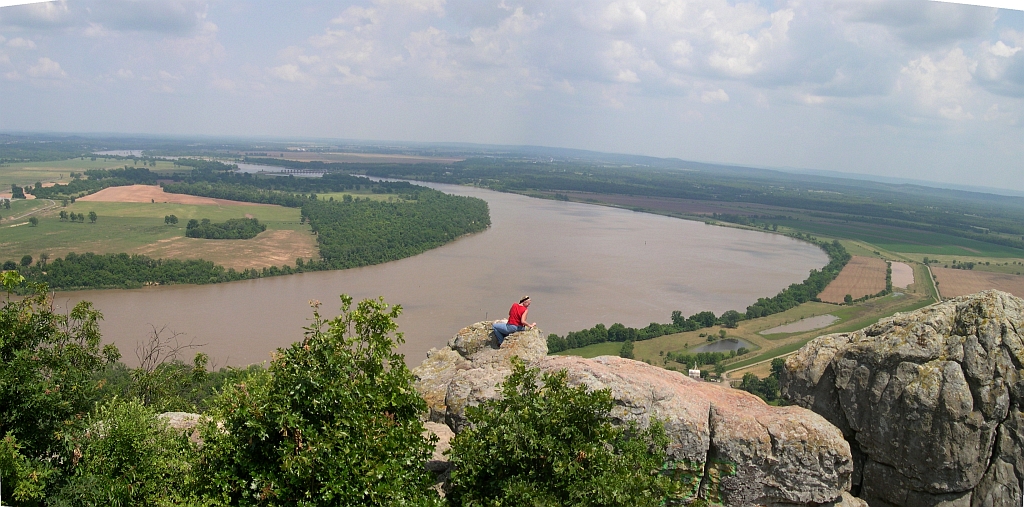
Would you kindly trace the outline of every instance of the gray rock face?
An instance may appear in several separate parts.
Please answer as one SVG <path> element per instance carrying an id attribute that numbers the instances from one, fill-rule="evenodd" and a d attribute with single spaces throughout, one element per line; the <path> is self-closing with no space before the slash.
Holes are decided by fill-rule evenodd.
<path id="1" fill-rule="evenodd" d="M 513 355 L 544 372 L 568 371 L 570 385 L 586 385 L 591 389 L 609 389 L 616 403 L 611 416 L 621 423 L 633 421 L 646 426 L 654 417 L 664 422 L 670 441 L 664 472 L 675 479 L 682 497 L 699 497 L 726 505 L 840 505 L 862 507 L 862 502 L 848 495 L 854 462 L 842 433 L 823 418 L 800 407 L 770 407 L 755 396 L 715 384 L 693 380 L 683 374 L 616 357 L 587 358 L 547 356 L 546 341 L 537 329 L 509 335 L 499 350 L 489 333 L 490 323 L 479 323 L 461 330 L 444 349 L 431 351 L 424 363 L 412 371 L 418 377 L 417 388 L 430 404 L 432 421 L 443 411 L 443 420 L 456 434 L 466 428 L 465 408 L 500 396 L 497 386 L 510 374 Z"/>
<path id="2" fill-rule="evenodd" d="M 855 462 L 854 490 L 871 505 L 939 506 L 1020 506 L 1024 471 L 1024 416 L 1021 412 L 1024 399 L 1024 339 L 1024 300 L 999 291 L 985 291 L 886 319 L 861 331 L 818 337 L 788 359 L 781 383 L 784 397 L 818 413 L 840 428 L 851 445 Z"/>

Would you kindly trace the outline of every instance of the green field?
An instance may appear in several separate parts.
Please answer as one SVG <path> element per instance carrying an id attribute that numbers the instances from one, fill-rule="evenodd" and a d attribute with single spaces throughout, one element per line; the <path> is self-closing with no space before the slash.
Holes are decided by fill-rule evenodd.
<path id="1" fill-rule="evenodd" d="M 1024 254 L 1021 250 L 950 235 L 879 225 L 851 222 L 844 223 L 816 222 L 801 220 L 781 220 L 779 225 L 821 236 L 830 238 L 859 240 L 893 252 L 932 255 L 973 256 L 1003 258 L 1019 258 Z"/>
<path id="2" fill-rule="evenodd" d="M 342 201 L 345 195 L 350 195 L 354 198 L 367 199 L 382 201 L 391 201 L 400 202 L 405 201 L 395 194 L 379 194 L 366 191 L 346 191 L 342 192 L 317 193 L 317 197 L 322 200 L 329 200 L 332 198 L 336 201 Z"/>
<path id="3" fill-rule="evenodd" d="M 106 160 L 99 158 L 94 161 L 87 157 L 83 160 L 78 158 L 58 161 L 15 163 L 0 165 L 0 192 L 9 192 L 12 184 L 23 186 L 30 186 L 37 182 L 50 182 L 65 183 L 69 181 L 71 172 L 82 172 L 92 169 L 108 169 L 124 167 L 126 165 L 133 165 L 131 160 Z M 183 172 L 191 169 L 174 166 L 173 161 L 156 161 L 156 166 L 145 166 L 153 172 Z"/>
<path id="4" fill-rule="evenodd" d="M 60 207 L 38 214 L 40 221 L 37 227 L 29 226 L 27 217 L 16 221 L 4 220 L 0 229 L 3 233 L 0 243 L 0 260 L 17 259 L 26 254 L 34 256 L 44 252 L 54 257 L 60 257 L 71 251 L 77 252 L 113 253 L 128 252 L 171 238 L 184 236 L 185 226 L 189 219 L 209 218 L 212 222 L 222 222 L 231 218 L 241 218 L 249 214 L 267 225 L 268 230 L 285 230 L 308 231 L 308 227 L 299 223 L 299 209 L 248 204 L 226 205 L 192 205 L 157 203 L 116 203 L 79 201 L 64 208 Z M 57 214 L 61 210 L 88 215 L 91 210 L 98 214 L 97 223 L 60 221 Z M 173 214 L 180 220 L 176 226 L 164 225 L 164 216 Z M 12 201 L 12 208 L 39 201 L 17 201 Z"/>
<path id="5" fill-rule="evenodd" d="M 599 343 L 580 348 L 567 350 L 553 355 L 565 355 L 578 356 L 586 358 L 590 358 L 607 355 L 618 356 L 623 343 L 615 342 L 606 342 L 604 343 Z"/>

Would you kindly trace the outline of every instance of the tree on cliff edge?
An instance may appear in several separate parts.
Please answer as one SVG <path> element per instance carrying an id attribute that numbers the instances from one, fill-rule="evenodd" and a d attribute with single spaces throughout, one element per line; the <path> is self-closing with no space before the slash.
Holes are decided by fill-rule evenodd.
<path id="1" fill-rule="evenodd" d="M 343 294 L 341 315 L 328 322 L 321 317 L 315 301 L 313 323 L 307 328 L 305 339 L 277 352 L 267 371 L 260 371 L 222 392 L 212 415 L 222 426 L 211 423 L 206 427 L 198 477 L 204 478 L 206 493 L 229 505 L 251 506 L 260 505 L 335 506 L 364 505 L 435 505 L 441 501 L 431 488 L 432 478 L 424 467 L 434 447 L 421 436 L 424 428 L 419 416 L 427 407 L 413 387 L 413 378 L 401 355 L 394 352 L 395 345 L 404 342 L 395 322 L 401 307 L 389 308 L 382 299 L 362 301 L 352 310 L 352 298 Z"/>
<path id="2" fill-rule="evenodd" d="M 567 371 L 543 375 L 541 386 L 538 382 L 538 370 L 526 368 L 521 361 L 515 361 L 512 373 L 502 385 L 502 397 L 467 409 L 467 415 L 472 425 L 453 439 L 451 455 L 452 471 L 447 498 L 452 506 L 660 506 L 669 490 L 668 479 L 656 473 L 664 464 L 667 439 L 659 423 L 641 431 L 634 425 L 618 428 L 612 425 L 610 412 L 615 404 L 608 390 L 590 391 L 585 386 L 569 387 Z"/>

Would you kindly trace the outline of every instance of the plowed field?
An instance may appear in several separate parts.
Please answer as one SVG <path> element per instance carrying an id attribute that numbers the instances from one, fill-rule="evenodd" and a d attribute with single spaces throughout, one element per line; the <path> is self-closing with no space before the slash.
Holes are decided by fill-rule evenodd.
<path id="1" fill-rule="evenodd" d="M 932 267 L 932 273 L 939 285 L 940 294 L 944 298 L 950 298 L 973 293 L 989 289 L 996 289 L 1011 293 L 1019 297 L 1024 297 L 1024 276 L 1000 273 Z"/>
<path id="2" fill-rule="evenodd" d="M 848 293 L 855 299 L 868 295 L 873 295 L 884 290 L 886 286 L 885 282 L 887 266 L 884 260 L 868 257 L 854 256 L 837 277 L 826 289 L 819 294 L 819 298 L 823 301 L 836 304 L 843 303 L 845 297 Z"/>
<path id="3" fill-rule="evenodd" d="M 242 203 L 235 201 L 182 194 L 165 193 L 162 187 L 151 185 L 131 185 L 106 188 L 93 194 L 79 198 L 77 201 L 90 202 L 123 202 L 146 203 L 154 202 L 161 203 L 203 205 L 243 204 L 247 205 L 266 206 L 270 205 L 247 203 Z"/>

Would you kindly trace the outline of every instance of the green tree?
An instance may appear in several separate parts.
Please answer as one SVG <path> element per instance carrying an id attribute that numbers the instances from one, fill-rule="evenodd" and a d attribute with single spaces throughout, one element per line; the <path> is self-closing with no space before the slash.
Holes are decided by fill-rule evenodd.
<path id="1" fill-rule="evenodd" d="M 844 303 L 849 304 L 853 303 L 853 299 L 852 295 L 848 294 L 847 293 L 844 297 Z"/>
<path id="2" fill-rule="evenodd" d="M 29 218 L 29 222 L 31 227 L 35 227 L 38 225 L 39 221 L 38 217 L 33 216 Z"/>
<path id="3" fill-rule="evenodd" d="M 68 219 L 68 212 L 65 210 L 61 210 L 59 213 L 59 220 L 62 221 L 67 221 Z"/>
<path id="4" fill-rule="evenodd" d="M 501 386 L 502 397 L 467 409 L 470 426 L 454 438 L 450 455 L 453 466 L 449 483 L 448 503 L 458 506 L 660 506 L 667 492 L 668 480 L 656 473 L 664 463 L 667 440 L 658 421 L 643 431 L 632 424 L 626 427 L 613 427 L 610 412 L 614 404 L 609 390 L 589 391 L 585 386 L 569 387 L 566 371 L 542 375 L 543 386 L 538 385 L 538 370 L 526 368 L 522 361 L 515 361 L 512 373 Z"/>
<path id="5" fill-rule="evenodd" d="M 724 326 L 728 328 L 736 328 L 739 321 L 743 320 L 744 315 L 735 310 L 729 310 L 722 314 L 720 319 Z"/>
<path id="6" fill-rule="evenodd" d="M 629 359 L 634 359 L 634 344 L 632 340 L 628 340 L 623 343 L 618 356 Z"/>
<path id="7" fill-rule="evenodd" d="M 782 374 L 785 369 L 785 359 L 777 357 L 771 361 L 771 375 L 781 379 Z"/>
<path id="8" fill-rule="evenodd" d="M 95 223 L 98 217 L 98 216 L 94 211 L 90 211 L 88 215 L 89 219 L 91 223 Z"/>
<path id="9" fill-rule="evenodd" d="M 94 413 L 88 417 L 84 431 L 79 431 L 69 438 L 68 446 L 73 448 L 74 462 L 67 482 L 50 500 L 49 504 L 57 506 L 102 505 L 121 506 L 182 505 L 184 491 L 182 479 L 187 477 L 194 454 L 194 448 L 183 433 L 171 430 L 155 412 L 138 401 L 113 398 L 98 405 Z"/>
<path id="10" fill-rule="evenodd" d="M 31 265 L 33 261 L 33 259 L 31 255 L 24 255 L 21 259 L 20 263 L 22 267 L 27 267 Z"/>
<path id="11" fill-rule="evenodd" d="M 389 308 L 382 299 L 361 301 L 355 309 L 351 308 L 352 298 L 342 295 L 341 316 L 325 322 L 315 302 L 313 320 L 303 340 L 277 352 L 267 371 L 256 372 L 240 383 L 225 389 L 212 412 L 223 426 L 206 425 L 199 471 L 208 492 L 227 504 L 244 506 L 269 505 L 327 506 L 370 505 L 416 505 L 439 504 L 439 497 L 429 488 L 433 480 L 423 466 L 433 447 L 422 438 L 423 425 L 419 418 L 427 406 L 412 387 L 413 377 L 394 347 L 404 341 L 394 322 L 401 308 Z"/>
<path id="12" fill-rule="evenodd" d="M 45 285 L 37 285 L 29 296 L 19 300 L 11 300 L 10 294 L 25 282 L 17 272 L 7 271 L 0 276 L 8 297 L 0 312 L 0 434 L 5 436 L 0 448 L 0 480 L 5 485 L 12 485 L 15 492 L 14 500 L 28 505 L 55 486 L 53 479 L 74 464 L 73 449 L 68 446 L 68 436 L 85 429 L 85 418 L 97 397 L 97 386 L 92 377 L 106 365 L 120 357 L 116 348 L 109 344 L 101 350 L 98 323 L 101 315 L 87 302 L 79 303 L 68 313 L 53 312 L 53 303 Z"/>

